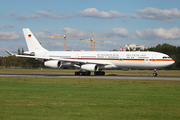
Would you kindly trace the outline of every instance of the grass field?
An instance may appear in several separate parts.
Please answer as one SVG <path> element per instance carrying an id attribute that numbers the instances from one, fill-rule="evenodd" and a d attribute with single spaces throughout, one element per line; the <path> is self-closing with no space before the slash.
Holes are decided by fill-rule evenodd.
<path id="1" fill-rule="evenodd" d="M 43 70 L 39 69 L 0 69 L 0 73 L 6 73 L 23 74 L 65 74 L 74 75 L 74 72 L 79 70 L 75 70 L 59 69 L 41 69 Z M 107 76 L 108 75 L 123 75 L 140 76 L 153 76 L 153 70 L 132 70 L 128 71 L 118 70 L 105 70 Z M 158 76 L 180 76 L 180 70 L 158 70 Z M 91 74 L 94 75 L 93 71 Z"/>
<path id="2" fill-rule="evenodd" d="M 96 120 L 94 119 L 103 120 L 121 120 L 133 120 L 131 119 L 140 120 L 145 120 L 160 119 L 165 120 L 180 119 L 180 81 L 161 81 L 139 80 L 116 80 L 94 79 L 74 79 L 44 78 L 34 78 L 4 77 L 0 77 L 0 119 L 22 120 L 26 119 L 51 120 L 61 119 L 62 120 Z"/>

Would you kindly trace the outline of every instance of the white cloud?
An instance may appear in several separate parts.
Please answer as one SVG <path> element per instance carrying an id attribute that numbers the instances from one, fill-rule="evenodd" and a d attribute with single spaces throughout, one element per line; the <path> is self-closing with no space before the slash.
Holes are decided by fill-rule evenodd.
<path id="1" fill-rule="evenodd" d="M 102 18 L 117 18 L 115 17 L 121 18 L 129 16 L 130 15 L 125 13 L 123 14 L 117 11 L 111 10 L 108 12 L 103 11 L 99 11 L 95 8 L 87 8 L 86 10 L 80 11 L 78 13 L 79 16 L 86 17 Z"/>
<path id="2" fill-rule="evenodd" d="M 106 46 L 109 45 L 120 45 L 116 42 L 112 41 L 105 41 L 103 42 Z"/>
<path id="3" fill-rule="evenodd" d="M 63 47 L 64 49 L 64 43 L 58 42 L 54 43 L 51 45 L 54 47 Z"/>
<path id="4" fill-rule="evenodd" d="M 71 13 L 66 15 L 66 14 L 61 13 L 51 12 L 51 10 L 45 11 L 39 10 L 34 12 L 34 14 L 28 15 L 18 14 L 11 12 L 10 15 L 16 19 L 18 20 L 22 20 L 33 19 L 45 17 L 45 18 L 62 19 L 67 18 L 80 16 L 81 17 L 89 17 L 101 19 L 116 18 L 123 18 L 127 17 L 136 18 L 141 18 L 157 20 L 163 20 L 166 22 L 175 22 L 169 19 L 178 18 L 180 18 L 180 10 L 179 10 L 176 8 L 171 9 L 167 10 L 168 9 L 162 10 L 157 8 L 149 7 L 148 7 L 144 9 L 138 9 L 135 11 L 139 14 L 137 15 L 133 13 L 132 14 L 128 13 L 121 13 L 117 11 L 111 10 L 108 12 L 104 11 L 100 11 L 95 8 L 88 8 L 82 11 L 77 12 L 77 14 L 73 14 Z"/>
<path id="5" fill-rule="evenodd" d="M 10 14 L 11 16 L 18 20 L 22 20 L 33 19 L 45 17 L 48 18 L 59 19 L 75 17 L 80 16 L 80 17 L 84 17 L 101 18 L 106 18 L 104 19 L 113 18 L 120 18 L 129 17 L 134 18 L 138 18 L 140 17 L 135 14 L 125 13 L 121 13 L 117 11 L 111 10 L 108 12 L 103 11 L 99 11 L 95 8 L 88 8 L 82 11 L 77 12 L 76 14 L 72 14 L 72 13 L 66 15 L 66 14 L 61 13 L 51 12 L 50 8 L 48 11 L 44 11 L 40 10 L 34 12 L 34 14 L 28 15 L 21 14 L 17 14 L 12 12 Z"/>
<path id="6" fill-rule="evenodd" d="M 61 19 L 71 17 L 73 16 L 71 14 L 67 15 L 60 13 L 56 14 L 58 13 L 51 13 L 48 11 L 36 11 L 36 14 L 42 17 L 52 18 L 57 19 Z"/>
<path id="7" fill-rule="evenodd" d="M 148 7 L 144 9 L 139 9 L 135 11 L 143 18 L 147 19 L 162 20 L 166 20 L 174 18 L 180 18 L 180 10 L 179 10 L 176 8 L 175 8 L 168 10 L 167 9 L 163 10 L 155 8 L 149 7 Z"/>
<path id="8" fill-rule="evenodd" d="M 11 24 L 2 24 L 0 27 L 0 29 L 9 28 L 13 28 L 15 26 Z"/>
<path id="9" fill-rule="evenodd" d="M 26 16 L 22 14 L 16 14 L 12 12 L 9 14 L 16 19 L 19 20 L 24 20 L 31 19 L 40 18 L 40 16 L 36 14 L 30 15 L 31 16 Z"/>
<path id="10" fill-rule="evenodd" d="M 130 14 L 128 15 L 132 18 L 140 18 L 140 16 L 138 16 L 135 14 Z"/>
<path id="11" fill-rule="evenodd" d="M 78 30 L 67 27 L 64 28 L 60 30 L 64 32 L 67 34 L 73 34 L 71 35 L 78 34 L 87 34 L 85 32 L 79 31 Z"/>
<path id="12" fill-rule="evenodd" d="M 18 40 L 23 38 L 23 37 L 22 33 L 16 32 L 0 32 L 0 35 L 4 35 L 11 36 L 13 37 L 3 37 L 0 39 L 5 40 Z"/>
<path id="13" fill-rule="evenodd" d="M 103 31 L 103 34 L 108 37 L 115 36 L 124 37 L 128 37 L 129 33 L 125 28 L 114 28 L 112 29 Z"/>
<path id="14" fill-rule="evenodd" d="M 149 29 L 140 31 L 136 30 L 135 33 L 135 34 L 141 38 L 142 39 L 152 40 L 159 39 L 180 39 L 180 35 L 179 32 L 180 34 L 180 29 L 176 27 L 170 29 L 169 30 L 161 28 L 157 29 Z"/>
<path id="15" fill-rule="evenodd" d="M 0 38 L 3 40 L 8 40 L 6 39 L 11 40 L 24 40 L 25 39 L 23 33 L 21 32 L 0 32 L 0 35 L 4 35 L 13 36 L 11 37 L 6 37 Z M 57 33 L 49 29 L 45 29 L 41 32 L 33 32 L 32 30 L 32 32 L 38 40 L 38 38 L 41 38 L 48 39 L 52 39 L 53 40 L 52 36 L 55 35 L 57 35 Z"/>
<path id="16" fill-rule="evenodd" d="M 39 38 L 52 39 L 52 36 L 57 35 L 57 33 L 49 29 L 44 29 L 43 32 L 39 32 L 33 33 L 35 36 L 35 37 Z"/>
<path id="17" fill-rule="evenodd" d="M 35 13 L 31 15 L 27 16 L 22 14 L 16 14 L 12 12 L 10 14 L 11 16 L 18 20 L 22 20 L 33 19 L 45 17 L 47 18 L 60 19 L 72 17 L 74 16 L 72 14 L 66 15 L 62 13 L 55 13 L 57 12 L 52 13 L 49 11 L 44 11 L 38 10 L 40 11 L 35 11 Z"/>

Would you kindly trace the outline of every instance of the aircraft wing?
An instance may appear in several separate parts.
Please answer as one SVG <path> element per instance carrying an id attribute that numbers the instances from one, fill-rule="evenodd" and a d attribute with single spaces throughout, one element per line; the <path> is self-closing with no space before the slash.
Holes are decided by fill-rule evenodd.
<path id="1" fill-rule="evenodd" d="M 29 58 L 42 59 L 55 60 L 59 60 L 65 62 L 69 62 L 77 64 L 81 63 L 82 64 L 92 64 L 107 65 L 111 64 L 113 63 L 99 61 L 85 60 L 71 59 L 66 59 L 62 58 L 61 60 L 61 58 L 51 57 L 44 57 L 34 56 L 20 55 L 14 55 L 17 57 L 24 57 Z"/>

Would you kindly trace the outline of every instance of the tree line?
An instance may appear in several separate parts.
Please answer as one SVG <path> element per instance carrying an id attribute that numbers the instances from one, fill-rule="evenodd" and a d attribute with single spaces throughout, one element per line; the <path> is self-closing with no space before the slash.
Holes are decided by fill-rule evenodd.
<path id="1" fill-rule="evenodd" d="M 155 47 L 150 48 L 147 50 L 152 51 L 154 51 L 164 53 L 168 55 L 173 59 L 175 60 L 175 63 L 172 65 L 166 68 L 167 69 L 175 70 L 179 70 L 180 68 L 180 46 L 174 46 L 166 43 L 164 44 L 159 44 Z"/>
<path id="2" fill-rule="evenodd" d="M 7 68 L 9 67 L 13 67 L 28 68 L 43 68 L 45 67 L 43 63 L 37 60 L 30 58 L 22 58 L 13 56 L 9 56 L 7 57 L 0 57 L 0 66 L 3 66 Z M 179 46 L 175 46 L 168 44 L 164 43 L 166 44 L 159 44 L 155 47 L 148 48 L 147 50 L 150 51 L 154 51 L 164 53 L 168 55 L 175 60 L 175 63 L 172 65 L 164 69 L 177 70 L 179 70 L 180 68 L 180 48 Z M 19 48 L 17 54 L 23 54 L 24 50 L 23 48 L 22 50 L 22 52 Z"/>

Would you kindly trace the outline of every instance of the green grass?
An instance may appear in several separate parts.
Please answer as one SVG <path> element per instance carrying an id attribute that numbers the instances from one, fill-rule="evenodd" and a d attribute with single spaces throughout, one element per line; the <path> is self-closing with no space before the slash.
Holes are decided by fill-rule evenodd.
<path id="1" fill-rule="evenodd" d="M 67 120 L 86 120 L 84 119 L 91 120 L 99 119 L 104 120 L 121 119 L 125 120 L 138 119 L 150 120 L 155 119 L 159 120 L 160 119 L 165 120 L 180 119 L 180 81 L 161 81 L 139 80 L 116 80 L 94 79 L 74 79 L 44 78 L 34 78 L 4 77 L 0 77 L 0 119 L 22 120 L 27 119 L 52 120 L 56 119 Z"/>

